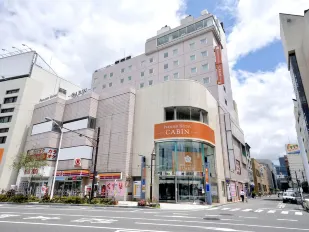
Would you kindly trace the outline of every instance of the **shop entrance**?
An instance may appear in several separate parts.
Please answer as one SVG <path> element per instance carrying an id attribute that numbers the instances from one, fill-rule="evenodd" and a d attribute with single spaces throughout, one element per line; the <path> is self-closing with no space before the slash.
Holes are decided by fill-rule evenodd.
<path id="1" fill-rule="evenodd" d="M 162 202 L 175 202 L 175 177 L 160 177 L 159 180 L 159 201 Z"/>
<path id="2" fill-rule="evenodd" d="M 56 195 L 63 196 L 77 196 L 81 194 L 82 193 L 81 189 L 82 185 L 81 181 L 56 181 L 55 184 L 55 190 L 54 194 Z"/>

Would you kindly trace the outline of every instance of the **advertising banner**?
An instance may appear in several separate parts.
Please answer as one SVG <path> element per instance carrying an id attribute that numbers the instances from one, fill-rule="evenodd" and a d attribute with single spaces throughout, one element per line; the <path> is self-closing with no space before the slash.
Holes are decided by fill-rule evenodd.
<path id="1" fill-rule="evenodd" d="M 141 199 L 145 199 L 146 189 L 146 158 L 147 157 L 143 156 L 141 158 Z"/>
<path id="2" fill-rule="evenodd" d="M 2 148 L 0 148 L 0 165 L 1 163 L 4 152 L 4 149 Z"/>
<path id="3" fill-rule="evenodd" d="M 57 157 L 57 149 L 55 148 L 39 148 L 41 149 L 36 149 L 30 150 L 28 151 L 28 155 L 35 156 L 39 159 L 41 159 L 51 161 L 55 161 Z"/>
<path id="4" fill-rule="evenodd" d="M 299 144 L 286 144 L 286 153 L 289 154 L 300 154 L 300 149 L 298 145 Z"/>
<path id="5" fill-rule="evenodd" d="M 217 75 L 218 77 L 217 84 L 220 85 L 224 84 L 224 77 L 222 61 L 222 57 L 221 48 L 220 46 L 216 46 L 214 52 L 215 50 L 216 64 Z"/>
<path id="6" fill-rule="evenodd" d="M 133 198 L 138 198 L 138 200 L 141 196 L 141 181 L 134 181 L 133 186 Z"/>

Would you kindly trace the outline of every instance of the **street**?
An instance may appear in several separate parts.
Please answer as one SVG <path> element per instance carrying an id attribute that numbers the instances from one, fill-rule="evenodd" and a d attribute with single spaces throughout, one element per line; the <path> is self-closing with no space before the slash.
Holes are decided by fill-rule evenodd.
<path id="1" fill-rule="evenodd" d="M 218 207 L 201 209 L 183 210 L 145 209 L 137 208 L 108 208 L 73 206 L 8 205 L 4 204 L 0 206 L 0 231 L 11 232 L 21 232 L 40 231 L 51 232 L 59 230 L 67 232 L 96 231 L 94 230 L 120 232 L 146 232 L 201 231 L 278 231 L 292 230 L 297 231 L 309 231 L 308 213 L 301 210 L 298 205 L 284 204 L 280 201 L 265 199 L 249 199 L 249 203 L 240 203 L 230 204 Z"/>

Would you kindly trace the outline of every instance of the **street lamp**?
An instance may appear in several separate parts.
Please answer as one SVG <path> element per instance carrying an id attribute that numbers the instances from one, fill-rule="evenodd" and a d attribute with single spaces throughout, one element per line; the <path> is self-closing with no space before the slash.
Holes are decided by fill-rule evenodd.
<path id="1" fill-rule="evenodd" d="M 53 178 L 51 191 L 50 195 L 50 199 L 52 199 L 53 198 L 55 182 L 56 176 L 59 160 L 60 151 L 63 135 L 63 131 L 61 126 L 54 120 L 49 117 L 45 117 L 46 122 L 47 121 L 51 121 L 60 129 L 61 133 L 58 147 L 58 151 L 56 159 L 56 164 L 55 166 Z"/>

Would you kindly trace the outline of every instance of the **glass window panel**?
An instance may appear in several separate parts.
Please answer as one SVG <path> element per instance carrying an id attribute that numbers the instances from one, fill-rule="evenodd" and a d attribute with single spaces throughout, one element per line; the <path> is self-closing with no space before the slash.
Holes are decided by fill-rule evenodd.
<path id="1" fill-rule="evenodd" d="M 144 87 L 144 83 L 140 83 L 140 88 L 143 88 Z"/>
<path id="2" fill-rule="evenodd" d="M 187 33 L 191 33 L 191 32 L 195 31 L 195 24 L 191 25 L 190 24 L 187 28 Z"/>
<path id="3" fill-rule="evenodd" d="M 184 28 L 179 30 L 179 35 L 180 37 L 186 34 L 187 32 L 186 33 L 187 29 L 186 27 Z"/>
<path id="4" fill-rule="evenodd" d="M 164 81 L 168 81 L 169 77 L 168 76 L 164 76 Z"/>
<path id="5" fill-rule="evenodd" d="M 177 55 L 178 53 L 178 49 L 174 49 L 173 51 L 173 55 Z"/>
<path id="6" fill-rule="evenodd" d="M 169 108 L 165 108 L 165 120 L 167 121 L 174 120 L 174 107 L 167 107 Z"/>
<path id="7" fill-rule="evenodd" d="M 156 154 L 160 154 L 156 156 L 157 162 L 157 171 L 172 171 L 173 169 L 173 156 L 175 152 L 175 142 L 166 142 L 162 143 L 157 143 L 156 148 Z"/>
<path id="8" fill-rule="evenodd" d="M 149 80 L 149 85 L 151 86 L 153 84 L 153 80 Z"/>
<path id="9" fill-rule="evenodd" d="M 174 66 L 178 66 L 179 65 L 179 61 L 177 60 L 173 62 Z"/>
<path id="10" fill-rule="evenodd" d="M 190 120 L 190 108 L 188 107 L 177 107 L 177 120 Z"/>
<path id="11" fill-rule="evenodd" d="M 168 69 L 168 64 L 164 64 L 164 69 Z"/>
<path id="12" fill-rule="evenodd" d="M 203 28 L 203 21 L 202 21 L 195 23 L 195 26 L 196 30 Z"/>
<path id="13" fill-rule="evenodd" d="M 195 55 L 191 55 L 190 58 L 191 61 L 194 61 L 196 57 Z"/>
<path id="14" fill-rule="evenodd" d="M 167 58 L 168 56 L 168 52 L 165 52 L 164 54 L 164 58 Z"/>
<path id="15" fill-rule="evenodd" d="M 200 109 L 196 108 L 191 108 L 191 120 L 196 121 L 200 121 Z"/>
<path id="16" fill-rule="evenodd" d="M 172 33 L 172 39 L 177 39 L 179 36 L 179 31 L 176 31 Z"/>
<path id="17" fill-rule="evenodd" d="M 178 73 L 174 73 L 174 77 L 176 80 L 179 76 L 179 73 L 177 72 Z"/>

